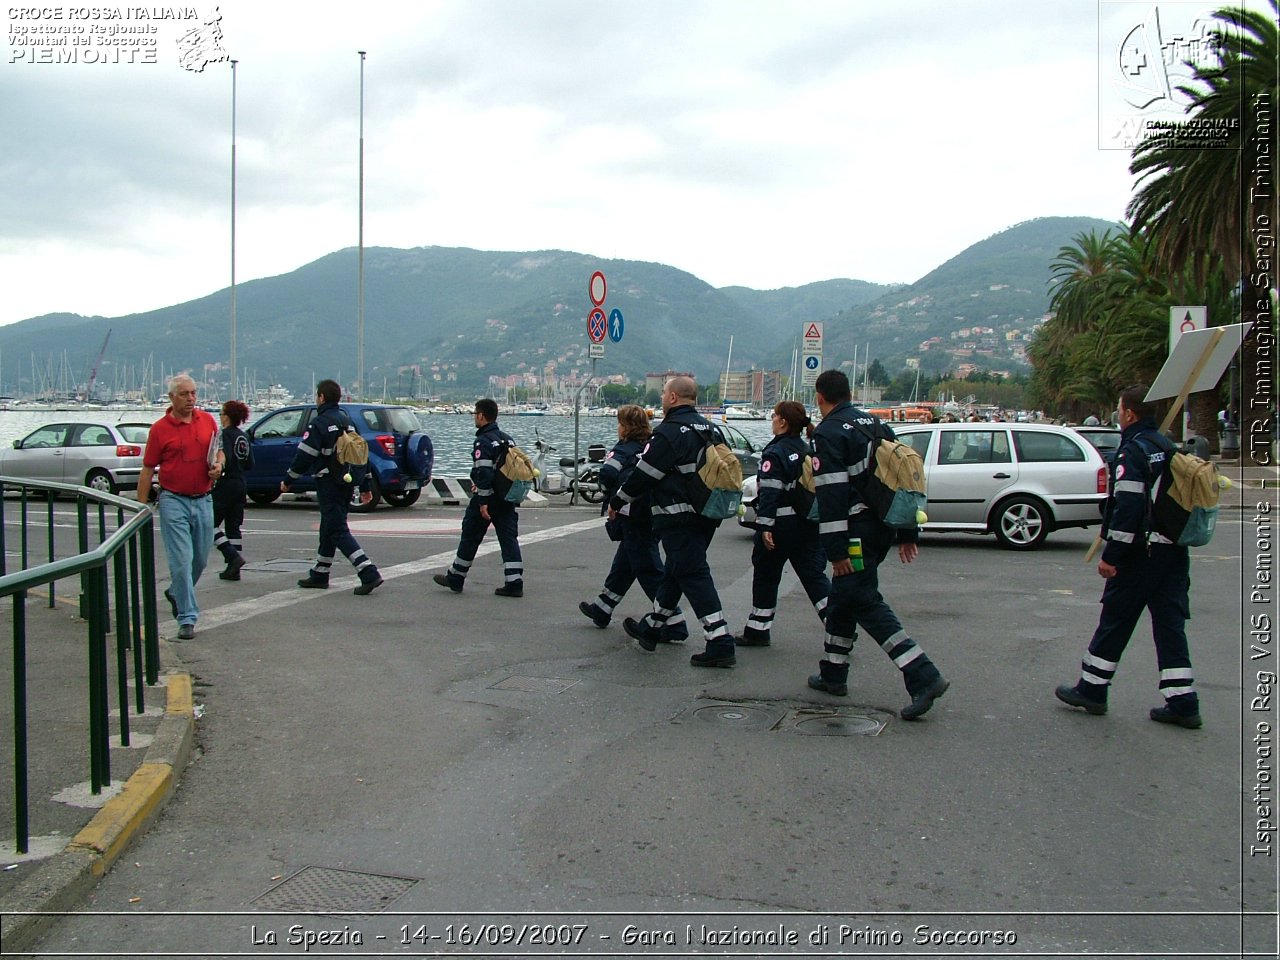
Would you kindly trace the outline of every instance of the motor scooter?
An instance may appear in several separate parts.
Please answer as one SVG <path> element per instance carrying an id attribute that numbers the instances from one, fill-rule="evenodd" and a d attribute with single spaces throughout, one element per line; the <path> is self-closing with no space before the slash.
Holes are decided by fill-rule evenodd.
<path id="1" fill-rule="evenodd" d="M 552 472 L 545 467 L 549 459 L 554 461 L 557 448 L 537 435 L 534 445 L 535 450 L 534 465 L 536 473 L 536 491 L 546 495 L 570 494 L 572 504 L 578 496 L 589 503 L 601 503 L 606 493 L 599 482 L 599 466 L 607 457 L 607 449 L 603 444 L 593 443 L 588 446 L 586 457 L 575 461 L 570 457 L 558 458 L 558 471 Z"/>

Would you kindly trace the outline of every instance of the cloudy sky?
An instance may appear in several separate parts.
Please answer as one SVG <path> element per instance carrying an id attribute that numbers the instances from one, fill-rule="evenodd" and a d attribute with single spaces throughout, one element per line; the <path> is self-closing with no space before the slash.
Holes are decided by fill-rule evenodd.
<path id="1" fill-rule="evenodd" d="M 896 0 L 420 0 L 366 3 L 192 1 L 195 19 L 142 20 L 121 6 L 119 20 L 81 20 L 72 5 L 4 9 L 6 40 L 0 72 L 0 278 L 0 324 L 55 311 L 116 316 L 194 299 L 230 284 L 232 67 L 216 60 L 198 72 L 180 63 L 178 37 L 216 21 L 236 75 L 236 281 L 282 274 L 358 240 L 361 57 L 364 61 L 364 240 L 366 247 L 462 246 L 495 250 L 558 249 L 671 264 L 714 284 L 769 289 L 836 277 L 910 282 L 978 240 L 1023 220 L 1052 214 L 1121 219 L 1132 190 L 1126 150 L 1100 149 L 1100 50 L 1153 9 L 1150 1 Z M 152 55 L 98 45 L 93 27 L 156 27 Z M 87 47 L 42 47 L 49 27 L 81 28 Z M 202 52 L 217 57 L 217 37 L 204 30 Z"/>

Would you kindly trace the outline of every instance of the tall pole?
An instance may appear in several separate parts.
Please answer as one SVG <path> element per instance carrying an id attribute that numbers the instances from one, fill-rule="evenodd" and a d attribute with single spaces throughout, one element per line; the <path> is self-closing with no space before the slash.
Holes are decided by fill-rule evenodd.
<path id="1" fill-rule="evenodd" d="M 366 56 L 366 51 L 359 51 L 360 61 L 360 109 L 359 132 L 359 205 L 358 226 L 359 242 L 358 265 L 358 380 L 361 398 L 365 395 L 364 320 L 364 250 L 363 235 L 364 213 L 364 64 Z"/>
<path id="2" fill-rule="evenodd" d="M 230 276 L 230 384 L 229 398 L 234 399 L 238 397 L 236 344 L 237 340 L 236 307 L 235 250 L 236 226 L 236 66 L 239 61 L 231 60 L 232 79 L 231 196 L 231 253 Z"/>

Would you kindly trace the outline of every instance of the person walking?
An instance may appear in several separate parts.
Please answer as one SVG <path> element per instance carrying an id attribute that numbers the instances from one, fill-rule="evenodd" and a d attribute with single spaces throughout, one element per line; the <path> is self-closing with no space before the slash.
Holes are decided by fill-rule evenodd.
<path id="1" fill-rule="evenodd" d="M 168 390 L 170 405 L 163 417 L 151 426 L 135 493 L 140 504 L 149 502 L 152 482 L 158 467 L 160 490 L 156 507 L 170 572 L 170 585 L 163 593 L 178 624 L 177 640 L 194 639 L 199 612 L 195 591 L 212 545 L 214 521 L 210 493 L 212 485 L 222 474 L 226 463 L 214 417 L 198 407 L 196 383 L 189 375 L 177 375 L 170 380 Z"/>
<path id="2" fill-rule="evenodd" d="M 242 550 L 241 527 L 243 523 L 246 492 L 244 472 L 253 468 L 252 448 L 246 435 L 240 428 L 249 416 L 248 406 L 237 400 L 227 400 L 221 408 L 221 443 L 225 460 L 225 470 L 212 491 L 213 497 L 214 547 L 219 550 L 226 562 L 226 568 L 218 574 L 221 580 L 240 581 L 240 570 L 245 564 Z"/>
<path id="3" fill-rule="evenodd" d="M 664 574 L 655 594 L 652 611 L 639 620 L 625 618 L 624 628 L 646 651 L 653 651 L 662 637 L 662 629 L 676 614 L 682 592 L 702 625 L 706 646 L 704 652 L 692 655 L 689 662 L 696 667 L 731 667 L 736 662 L 733 637 L 728 630 L 707 559 L 707 550 L 720 523 L 697 514 L 689 499 L 687 476 L 694 471 L 699 454 L 707 444 L 724 442 L 720 431 L 696 411 L 697 385 L 691 377 L 678 376 L 666 381 L 662 398 L 664 417 L 642 452 L 631 475 L 609 501 L 609 516 L 612 521 L 626 505 L 650 494 L 654 531 L 664 552 Z"/>
<path id="4" fill-rule="evenodd" d="M 505 583 L 494 590 L 495 595 L 511 598 L 523 597 L 523 564 L 519 538 L 517 506 L 503 497 L 508 483 L 499 471 L 508 449 L 515 446 L 515 441 L 497 426 L 498 408 L 496 400 L 486 398 L 476 401 L 473 417 L 476 429 L 470 475 L 472 494 L 463 517 L 460 541 L 453 561 L 445 573 L 433 575 L 433 581 L 457 593 L 462 591 L 479 547 L 491 524 L 499 541 Z"/>
<path id="5" fill-rule="evenodd" d="M 624 506 L 609 524 L 618 543 L 612 563 L 599 596 L 592 602 L 579 602 L 579 610 L 601 629 L 607 628 L 616 608 L 632 585 L 638 581 L 646 596 L 653 602 L 664 574 L 664 567 L 653 530 L 650 497 L 646 494 Z M 618 408 L 618 443 L 612 448 L 600 469 L 599 483 L 611 498 L 632 473 L 643 449 L 652 435 L 652 427 L 646 409 L 629 403 Z M 681 642 L 687 639 L 688 631 L 683 614 L 678 611 L 662 626 L 660 642 Z"/>
<path id="6" fill-rule="evenodd" d="M 757 515 L 753 549 L 752 609 L 741 636 L 735 639 L 736 646 L 770 646 L 771 628 L 776 612 L 780 582 L 785 565 L 790 563 L 820 620 L 825 621 L 831 582 L 825 573 L 826 561 L 819 540 L 817 522 L 808 518 L 815 497 L 800 484 L 809 447 L 801 433 L 812 425 L 804 406 L 796 401 L 781 401 L 774 407 L 772 418 L 773 439 L 764 447 L 757 473 Z"/>
<path id="7" fill-rule="evenodd" d="M 1061 685 L 1054 692 L 1059 700 L 1095 716 L 1106 714 L 1109 687 L 1144 609 L 1149 610 L 1159 670 L 1159 688 L 1165 703 L 1150 710 L 1150 719 L 1193 730 L 1203 726 L 1185 629 L 1189 611 L 1189 548 L 1175 544 L 1150 526 L 1150 491 L 1168 465 L 1174 445 L 1157 430 L 1155 405 L 1144 400 L 1150 388 L 1141 383 L 1122 389 L 1117 403 L 1122 442 L 1109 466 L 1111 477 L 1100 538 L 1106 543 L 1096 569 L 1104 581 L 1100 618 L 1081 665 L 1081 679 L 1074 685 Z"/>
<path id="8" fill-rule="evenodd" d="M 923 650 L 912 640 L 879 590 L 878 570 L 897 539 L 899 559 L 908 565 L 918 557 L 918 529 L 896 531 L 886 525 L 865 502 L 860 492 L 867 473 L 873 469 L 873 438 L 893 439 L 893 432 L 880 421 L 852 404 L 848 378 L 840 371 L 828 370 L 819 375 L 815 385 L 817 404 L 823 417 L 814 433 L 814 473 L 819 515 L 819 536 L 825 556 L 832 564 L 831 591 L 827 608 L 824 656 L 819 663 L 819 673 L 808 677 L 808 687 L 837 696 L 846 696 L 851 651 L 859 625 L 874 639 L 902 673 L 911 702 L 899 712 L 903 720 L 918 720 L 950 686 Z"/>
<path id="9" fill-rule="evenodd" d="M 298 586 L 310 589 L 328 589 L 331 569 L 337 551 L 341 551 L 357 572 L 360 582 L 352 591 L 357 595 L 368 595 L 384 582 L 378 569 L 351 533 L 348 524 L 348 513 L 356 483 L 349 472 L 337 461 L 336 448 L 338 438 L 352 423 L 340 406 L 341 386 L 331 378 L 317 383 L 316 412 L 300 439 L 294 459 L 280 485 L 281 492 L 288 492 L 293 482 L 309 473 L 314 477 L 320 514 L 319 541 L 314 564 L 306 577 L 298 581 Z M 371 502 L 367 470 L 358 479 L 361 503 Z"/>

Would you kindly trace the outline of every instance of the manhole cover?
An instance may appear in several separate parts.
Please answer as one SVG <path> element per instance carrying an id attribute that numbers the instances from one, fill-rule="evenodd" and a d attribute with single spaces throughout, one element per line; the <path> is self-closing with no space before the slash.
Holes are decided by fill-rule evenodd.
<path id="1" fill-rule="evenodd" d="M 772 727 L 777 718 L 776 712 L 753 706 L 738 704 L 717 704 L 698 708 L 693 711 L 693 716 L 701 721 L 723 726 L 758 729 Z"/>
<path id="2" fill-rule="evenodd" d="M 871 718 L 857 715 L 830 714 L 803 718 L 796 721 L 794 728 L 796 733 L 809 736 L 876 736 L 883 728 L 883 724 Z"/>
<path id="3" fill-rule="evenodd" d="M 249 564 L 246 569 L 269 572 L 304 573 L 310 570 L 314 563 L 313 559 L 273 559 L 259 563 Z"/>
<path id="4" fill-rule="evenodd" d="M 418 879 L 364 873 L 346 870 L 308 866 L 279 883 L 251 902 L 264 910 L 291 913 L 354 914 L 368 914 L 382 912 L 416 883 Z"/>
<path id="5" fill-rule="evenodd" d="M 507 690 L 530 693 L 558 694 L 579 682 L 578 680 L 569 680 L 557 678 L 548 678 L 513 676 L 491 685 L 490 689 Z"/>

